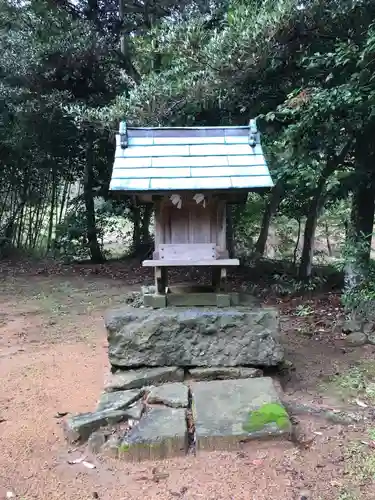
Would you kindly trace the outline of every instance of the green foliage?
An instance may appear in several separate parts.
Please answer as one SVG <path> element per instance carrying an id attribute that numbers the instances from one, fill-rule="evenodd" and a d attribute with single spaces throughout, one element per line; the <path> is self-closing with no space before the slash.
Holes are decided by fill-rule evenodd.
<path id="1" fill-rule="evenodd" d="M 254 246 L 254 241 L 257 237 L 259 233 L 264 206 L 264 200 L 258 195 L 253 193 L 249 195 L 245 206 L 241 205 L 233 206 L 232 210 L 233 220 L 233 224 L 236 236 L 236 254 L 241 257 L 245 257 L 252 253 Z"/>
<path id="2" fill-rule="evenodd" d="M 290 424 L 289 418 L 288 414 L 283 406 L 279 404 L 275 403 L 269 403 L 265 404 L 258 409 L 249 413 L 248 420 L 243 426 L 244 430 L 249 433 L 254 432 L 261 430 L 268 424 L 274 423 L 279 429 L 283 430 L 289 428 Z"/>
<path id="3" fill-rule="evenodd" d="M 294 0 L 195 0 L 151 2 L 146 9 L 140 4 L 130 6 L 125 1 L 123 21 L 119 22 L 117 0 L 94 3 L 65 1 L 53 5 L 46 0 L 34 0 L 24 3 L 0 0 L 0 136 L 2 167 L 0 174 L 0 234 L 10 227 L 10 246 L 44 247 L 51 251 L 57 225 L 58 241 L 68 252 L 89 253 L 99 258 L 103 222 L 92 201 L 107 196 L 114 149 L 113 132 L 124 117 L 133 125 L 194 125 L 243 124 L 256 114 L 263 134 L 263 145 L 274 179 L 282 187 L 283 195 L 272 210 L 273 226 L 277 228 L 278 245 L 272 256 L 310 259 L 314 252 L 301 246 L 313 245 L 314 234 L 302 235 L 306 219 L 323 215 L 344 204 L 348 213 L 348 196 L 367 180 L 373 182 L 374 131 L 375 71 L 375 4 L 369 0 L 360 3 L 312 0 L 302 6 Z M 235 241 L 241 257 L 251 255 L 273 196 L 251 194 L 245 207 L 234 210 Z M 84 206 L 75 222 L 63 218 L 71 200 L 70 186 L 78 183 L 85 187 Z M 134 248 L 140 248 L 139 213 L 127 199 L 127 216 L 134 225 Z M 119 51 L 120 34 L 125 44 L 124 54 Z M 317 223 L 313 219 L 309 232 L 314 233 Z M 365 272 L 356 262 L 359 274 Z"/>
<path id="4" fill-rule="evenodd" d="M 301 304 L 297 306 L 295 313 L 296 316 L 300 317 L 304 317 L 312 315 L 314 311 L 312 307 L 308 305 Z"/>
<path id="5" fill-rule="evenodd" d="M 333 377 L 332 382 L 335 389 L 341 396 L 346 401 L 351 398 L 361 397 L 371 404 L 375 404 L 375 363 L 372 361 L 364 361 L 343 374 Z"/>

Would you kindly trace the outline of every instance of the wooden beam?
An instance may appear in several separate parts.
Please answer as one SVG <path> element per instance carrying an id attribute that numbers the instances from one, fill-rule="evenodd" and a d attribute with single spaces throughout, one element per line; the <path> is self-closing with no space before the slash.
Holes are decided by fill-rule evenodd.
<path id="1" fill-rule="evenodd" d="M 142 262 L 142 267 L 182 267 L 189 266 L 193 267 L 200 266 L 205 266 L 209 267 L 211 266 L 218 267 L 239 266 L 240 263 L 238 259 L 218 259 L 216 260 L 203 260 L 199 261 L 189 260 L 172 260 L 168 261 L 162 260 L 146 260 Z"/>

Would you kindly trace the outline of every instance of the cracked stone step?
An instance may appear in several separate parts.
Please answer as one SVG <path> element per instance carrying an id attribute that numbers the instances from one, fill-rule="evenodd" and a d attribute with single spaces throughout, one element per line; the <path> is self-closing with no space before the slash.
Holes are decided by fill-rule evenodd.
<path id="1" fill-rule="evenodd" d="M 160 367 L 154 368 L 130 370 L 123 370 L 109 375 L 105 385 L 105 392 L 111 392 L 124 390 L 137 389 L 148 386 L 161 384 L 169 382 L 182 382 L 184 379 L 184 370 L 177 367 Z"/>
<path id="2" fill-rule="evenodd" d="M 187 443 L 186 420 L 185 409 L 181 408 L 152 407 L 143 415 L 140 421 L 123 439 L 119 447 L 119 457 L 129 461 L 136 461 L 162 459 L 180 456 L 185 456 L 187 451 Z"/>
<path id="3" fill-rule="evenodd" d="M 68 442 L 73 443 L 87 441 L 91 434 L 99 429 L 108 425 L 114 425 L 126 419 L 127 411 L 117 410 L 103 410 L 105 411 L 79 414 L 68 418 L 63 424 L 64 434 Z"/>
<path id="4" fill-rule="evenodd" d="M 106 410 L 124 410 L 126 409 L 128 417 L 129 418 L 139 419 L 141 415 L 142 405 L 139 401 L 145 392 L 141 390 L 128 390 L 126 391 L 117 391 L 113 393 L 106 393 L 104 392 L 101 396 L 97 405 L 96 411 L 98 412 Z"/>
<path id="5" fill-rule="evenodd" d="M 199 368 L 189 369 L 190 378 L 197 381 L 214 380 L 239 379 L 244 378 L 263 377 L 263 371 L 258 368 L 236 367 L 209 367 L 207 368 L 201 367 Z"/>
<path id="6" fill-rule="evenodd" d="M 170 383 L 164 385 L 152 388 L 148 396 L 147 401 L 150 404 L 163 404 L 166 406 L 176 408 L 186 408 L 188 405 L 188 388 L 185 384 L 181 383 Z"/>
<path id="7" fill-rule="evenodd" d="M 144 390 L 135 390 L 133 391 L 119 391 L 113 395 L 104 393 L 99 400 L 96 412 L 88 412 L 68 417 L 64 422 L 64 433 L 66 438 L 69 442 L 86 441 L 90 435 L 102 427 L 109 425 L 113 425 L 126 419 L 133 418 L 140 418 L 141 414 L 141 408 L 136 404 L 144 394 Z"/>

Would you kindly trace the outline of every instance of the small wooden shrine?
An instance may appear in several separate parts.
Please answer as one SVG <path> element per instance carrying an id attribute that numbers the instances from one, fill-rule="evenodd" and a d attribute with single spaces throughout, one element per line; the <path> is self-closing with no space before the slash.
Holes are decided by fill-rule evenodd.
<path id="1" fill-rule="evenodd" d="M 116 151 L 110 190 L 123 192 L 134 196 L 138 204 L 153 203 L 155 210 L 155 247 L 152 260 L 143 260 L 143 266 L 153 267 L 155 271 L 155 281 L 158 298 L 155 303 L 159 306 L 167 305 L 168 277 L 168 268 L 174 266 L 206 266 L 212 269 L 212 292 L 222 295 L 226 293 L 226 271 L 228 267 L 240 265 L 238 259 L 228 257 L 226 240 L 226 208 L 228 204 L 245 203 L 248 192 L 272 187 L 273 185 L 260 144 L 260 137 L 255 121 L 251 120 L 248 126 L 164 128 L 130 128 L 122 121 L 116 140 Z M 193 304 L 189 301 L 189 305 L 204 305 L 199 303 Z"/>

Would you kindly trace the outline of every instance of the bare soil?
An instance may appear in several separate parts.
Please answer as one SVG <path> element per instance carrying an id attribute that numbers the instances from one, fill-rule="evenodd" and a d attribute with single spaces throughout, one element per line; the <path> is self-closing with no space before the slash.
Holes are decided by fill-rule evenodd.
<path id="1" fill-rule="evenodd" d="M 87 460 L 96 466 L 92 470 L 81 464 L 68 464 L 85 453 L 85 448 L 71 449 L 63 439 L 59 413 L 92 411 L 102 389 L 107 365 L 106 339 L 102 316 L 107 308 L 122 303 L 127 292 L 139 288 L 140 283 L 149 283 L 151 279 L 136 268 L 119 271 L 88 268 L 84 270 L 54 268 L 43 266 L 5 267 L 0 272 L 0 498 L 77 500 L 96 498 L 103 500 L 170 500 L 178 498 L 186 500 L 291 500 L 305 497 L 323 500 L 374 500 L 375 457 L 370 402 L 365 409 L 348 399 L 340 399 L 328 383 L 329 377 L 344 374 L 354 365 L 374 357 L 374 347 L 347 348 L 340 332 L 342 316 L 337 297 L 333 294 L 301 302 L 301 299 L 279 301 L 271 297 L 269 303 L 277 303 L 282 313 L 283 336 L 289 360 L 295 368 L 282 381 L 288 399 L 313 405 L 324 405 L 328 408 L 345 405 L 360 416 L 365 412 L 369 419 L 347 426 L 337 425 L 311 415 L 297 417 L 302 436 L 300 447 L 288 442 L 252 443 L 235 453 L 212 452 L 156 463 L 130 464 L 114 460 L 88 456 Z M 300 302 L 306 308 L 304 314 L 296 315 Z"/>

